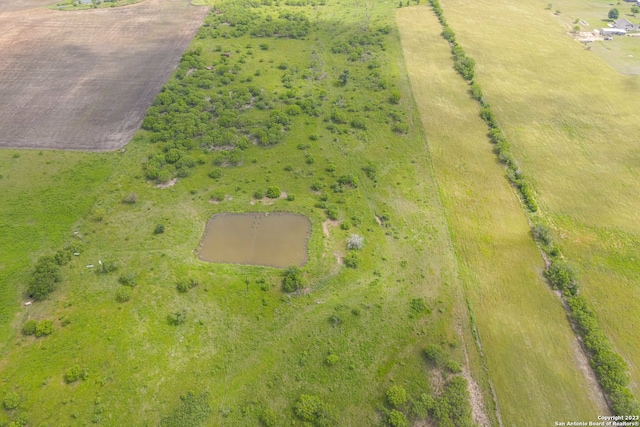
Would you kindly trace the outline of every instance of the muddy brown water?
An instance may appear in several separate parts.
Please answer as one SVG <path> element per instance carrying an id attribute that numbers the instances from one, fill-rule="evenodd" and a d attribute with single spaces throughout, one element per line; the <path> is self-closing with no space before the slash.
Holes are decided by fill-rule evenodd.
<path id="1" fill-rule="evenodd" d="M 294 265 L 301 266 L 305 265 L 308 259 L 307 244 L 311 229 L 311 224 L 308 218 L 302 215 L 278 212 L 280 213 L 250 213 L 238 214 L 226 213 L 214 215 L 209 221 L 197 256 L 204 261 L 218 263 L 248 264 L 284 268 Z"/>

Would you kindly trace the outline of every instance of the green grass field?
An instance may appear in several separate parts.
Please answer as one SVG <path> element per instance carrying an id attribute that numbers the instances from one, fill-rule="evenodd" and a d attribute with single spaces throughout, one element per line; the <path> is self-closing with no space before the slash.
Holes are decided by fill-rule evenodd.
<path id="1" fill-rule="evenodd" d="M 412 401 L 442 391 L 437 370 L 423 355 L 426 344 L 441 345 L 447 356 L 463 362 L 463 340 L 455 328 L 468 328 L 446 221 L 400 58 L 401 51 L 394 27 L 394 9 L 374 2 L 353 2 L 349 8 L 339 5 L 254 7 L 250 12 L 256 22 L 278 21 L 282 11 L 301 13 L 311 22 L 309 35 L 298 39 L 239 35 L 240 27 L 209 22 L 189 49 L 202 49 L 196 66 L 182 64 L 167 86 L 186 88 L 197 106 L 221 99 L 215 109 L 250 85 L 263 89 L 271 108 L 236 108 L 236 126 L 252 138 L 275 110 L 290 118 L 280 142 L 263 147 L 247 144 L 233 150 L 221 145 L 205 151 L 183 148 L 198 137 L 163 137 L 160 132 L 141 131 L 123 153 L 85 154 L 52 152 L 4 151 L 0 158 L 3 219 L 0 246 L 0 263 L 8 280 L 2 282 L 4 344 L 0 396 L 18 393 L 18 407 L 0 411 L 0 420 L 33 425 L 260 425 L 260 415 L 268 408 L 276 413 L 275 425 L 304 425 L 292 408 L 302 394 L 316 395 L 328 406 L 337 425 L 382 425 L 388 406 L 384 394 L 391 385 L 403 385 Z M 249 266 L 207 264 L 198 260 L 195 252 L 210 215 L 224 212 L 289 211 L 307 215 L 312 223 L 308 264 L 302 270 L 309 284 L 299 295 L 285 295 L 280 289 L 282 270 Z M 63 279 L 47 300 L 24 307 L 24 292 L 37 257 L 54 253 L 68 243 L 80 253 L 62 268 Z M 351 232 L 365 237 L 357 269 L 345 267 L 346 241 Z M 54 334 L 37 338 L 20 332 L 26 319 L 53 320 Z M 354 62 L 333 47 L 354 37 L 371 37 Z M 148 163 L 158 164 L 166 175 L 183 174 L 171 188 L 156 188 Z M 270 204 L 255 199 L 254 193 L 276 184 L 296 200 L 279 199 Z M 289 107 L 310 97 L 322 99 L 315 114 L 300 113 Z M 120 277 L 136 276 L 129 302 L 119 302 Z M 172 153 L 199 160 L 195 167 L 160 162 Z M 169 113 L 150 108 L 149 115 L 166 120 L 186 111 L 176 102 Z M 199 284 L 186 293 L 178 293 L 175 285 L 186 278 Z M 117 272 L 96 275 L 101 263 L 118 263 Z M 184 310 L 187 320 L 176 327 L 167 318 Z M 328 214 L 337 216 L 340 225 L 328 225 L 328 236 L 322 230 Z M 199 126 L 210 126 L 214 119 L 203 113 Z M 349 70 L 346 84 L 339 82 L 344 70 Z M 399 409 L 410 415 L 409 402 Z M 347 175 L 352 184 L 338 184 Z M 153 234 L 159 223 L 165 232 Z"/>
<path id="2" fill-rule="evenodd" d="M 633 333 L 640 326 L 639 285 L 639 200 L 636 196 L 640 189 L 637 166 L 640 161 L 640 152 L 633 136 L 638 134 L 637 103 L 629 94 L 637 92 L 640 84 L 639 78 L 620 75 L 601 59 L 585 50 L 572 40 L 558 35 L 558 22 L 544 10 L 544 3 L 516 3 L 508 1 L 480 1 L 472 10 L 455 1 L 448 1 L 443 5 L 461 43 L 478 64 L 477 75 L 505 133 L 513 145 L 513 151 L 534 184 L 542 209 L 554 226 L 560 244 L 579 271 L 583 293 L 594 306 L 600 322 L 616 348 L 627 361 L 631 370 L 631 389 L 637 393 L 640 380 L 639 343 Z M 530 24 L 520 28 L 518 37 L 504 37 L 501 28 L 517 20 L 525 20 Z M 557 58 L 563 58 L 559 69 Z"/>
<path id="3" fill-rule="evenodd" d="M 542 258 L 530 236 L 529 226 L 517 196 L 504 177 L 504 170 L 496 161 L 486 136 L 486 126 L 479 117 L 477 104 L 469 97 L 467 86 L 452 67 L 448 46 L 440 36 L 440 26 L 430 7 L 419 7 L 398 11 L 398 21 L 402 36 L 404 52 L 415 98 L 427 133 L 428 143 L 458 258 L 467 295 L 472 304 L 491 379 L 496 391 L 504 425 L 530 426 L 551 425 L 556 420 L 574 418 L 595 419 L 600 411 L 605 411 L 590 394 L 590 388 L 575 360 L 577 344 L 560 303 L 548 288 L 541 274 L 544 267 Z"/>

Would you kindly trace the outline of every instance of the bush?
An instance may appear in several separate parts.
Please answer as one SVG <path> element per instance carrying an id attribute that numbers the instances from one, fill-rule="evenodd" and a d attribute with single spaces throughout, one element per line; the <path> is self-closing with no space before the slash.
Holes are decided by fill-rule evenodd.
<path id="1" fill-rule="evenodd" d="M 20 398 L 17 392 L 7 392 L 3 400 L 3 405 L 5 409 L 10 410 L 17 408 L 20 402 Z"/>
<path id="2" fill-rule="evenodd" d="M 351 234 L 347 241 L 347 248 L 350 250 L 358 250 L 362 248 L 364 244 L 364 238 L 361 236 L 357 234 Z"/>
<path id="3" fill-rule="evenodd" d="M 155 234 L 155 235 L 164 233 L 165 229 L 165 226 L 162 224 L 157 224 L 154 229 L 153 234 Z"/>
<path id="4" fill-rule="evenodd" d="M 23 325 L 22 331 L 24 335 L 35 335 L 36 331 L 37 323 L 35 320 L 31 319 L 26 321 Z"/>
<path id="5" fill-rule="evenodd" d="M 218 179 L 222 177 L 222 173 L 221 169 L 215 169 L 210 172 L 209 172 L 208 176 L 213 179 Z"/>
<path id="6" fill-rule="evenodd" d="M 226 194 L 223 190 L 217 190 L 211 193 L 211 199 L 217 201 L 217 202 L 221 202 L 225 200 Z"/>
<path id="7" fill-rule="evenodd" d="M 265 197 L 265 191 L 261 189 L 254 191 L 253 197 L 256 199 L 261 199 Z"/>
<path id="8" fill-rule="evenodd" d="M 329 354 L 325 360 L 325 361 L 327 365 L 332 366 L 336 364 L 339 360 L 339 358 L 338 356 L 334 354 Z"/>
<path id="9" fill-rule="evenodd" d="M 99 261 L 99 265 L 95 270 L 96 274 L 108 274 L 114 272 L 118 270 L 118 263 L 114 261 L 108 260 L 104 260 L 106 261 Z"/>
<path id="10" fill-rule="evenodd" d="M 295 292 L 303 288 L 305 284 L 305 281 L 299 268 L 295 266 L 291 266 L 285 271 L 283 275 L 282 286 L 283 291 L 289 293 Z"/>
<path id="11" fill-rule="evenodd" d="M 397 408 L 403 405 L 407 402 L 407 395 L 406 391 L 403 386 L 398 385 L 394 385 L 387 390 L 386 395 L 387 401 L 393 408 Z"/>
<path id="12" fill-rule="evenodd" d="M 387 415 L 387 423 L 392 427 L 408 427 L 408 421 L 405 415 L 401 412 L 397 410 L 393 409 Z"/>
<path id="13" fill-rule="evenodd" d="M 339 212 L 337 207 L 333 205 L 331 205 L 327 207 L 326 211 L 327 217 L 331 220 L 337 220 L 339 216 Z"/>
<path id="14" fill-rule="evenodd" d="M 80 379 L 84 379 L 86 378 L 88 374 L 86 369 L 82 370 L 79 365 L 76 365 L 66 371 L 64 375 L 64 379 L 66 383 L 72 383 L 79 380 Z"/>
<path id="15" fill-rule="evenodd" d="M 294 414 L 304 421 L 311 422 L 319 426 L 325 426 L 336 425 L 330 413 L 328 406 L 316 396 L 303 394 L 296 402 L 294 406 Z"/>
<path id="16" fill-rule="evenodd" d="M 123 201 L 125 203 L 130 204 L 134 204 L 136 203 L 138 199 L 138 196 L 134 191 L 126 196 L 125 197 Z"/>
<path id="17" fill-rule="evenodd" d="M 344 263 L 348 268 L 357 269 L 359 265 L 360 261 L 360 257 L 359 256 L 356 252 L 352 251 L 351 250 L 344 258 Z"/>
<path id="18" fill-rule="evenodd" d="M 551 265 L 544 273 L 545 276 L 552 286 L 554 288 L 573 295 L 577 294 L 577 284 L 574 271 L 564 262 L 555 260 Z"/>
<path id="19" fill-rule="evenodd" d="M 399 104 L 399 103 L 401 99 L 401 95 L 399 92 L 395 91 L 391 93 L 389 97 L 389 101 L 390 103 L 395 105 Z"/>
<path id="20" fill-rule="evenodd" d="M 61 275 L 59 267 L 54 258 L 49 256 L 45 257 L 42 257 L 38 260 L 30 282 L 27 289 L 28 294 L 37 301 L 43 300 L 55 289 L 56 285 L 61 279 Z"/>
<path id="21" fill-rule="evenodd" d="M 125 273 L 120 276 L 118 280 L 119 283 L 125 286 L 134 287 L 136 286 L 136 277 L 135 273 L 128 272 L 130 273 Z"/>
<path id="22" fill-rule="evenodd" d="M 185 293 L 189 291 L 191 289 L 198 285 L 198 283 L 193 279 L 183 279 L 177 283 L 176 288 L 180 293 Z"/>
<path id="23" fill-rule="evenodd" d="M 295 194 L 288 194 L 287 197 L 287 201 L 294 201 L 296 197 Z"/>
<path id="24" fill-rule="evenodd" d="M 50 320 L 43 320 L 37 323 L 37 324 L 35 333 L 36 337 L 40 337 L 52 334 L 54 330 L 54 326 L 52 321 Z"/>
<path id="25" fill-rule="evenodd" d="M 276 413 L 273 409 L 269 408 L 265 408 L 262 412 L 260 416 L 261 423 L 262 422 L 265 426 L 266 427 L 275 427 L 279 426 L 279 421 L 278 417 Z"/>
<path id="26" fill-rule="evenodd" d="M 274 199 L 279 198 L 281 194 L 281 191 L 279 187 L 275 186 L 269 186 L 266 192 L 266 196 L 269 198 Z"/>
<path id="27" fill-rule="evenodd" d="M 545 246 L 551 246 L 553 242 L 553 238 L 551 232 L 549 228 L 542 224 L 538 224 L 533 227 L 532 232 L 534 239 L 539 242 Z"/>
<path id="28" fill-rule="evenodd" d="M 187 316 L 187 310 L 183 309 L 174 312 L 168 315 L 167 320 L 170 325 L 177 326 L 182 324 L 186 322 Z"/>
<path id="29" fill-rule="evenodd" d="M 131 287 L 127 286 L 123 286 L 117 291 L 116 296 L 116 300 L 119 302 L 126 302 L 130 300 L 133 292 Z"/>
<path id="30" fill-rule="evenodd" d="M 68 246 L 64 248 L 59 250 L 58 250 L 54 256 L 56 263 L 60 266 L 66 265 L 71 259 L 73 255 L 77 250 L 74 246 Z"/>

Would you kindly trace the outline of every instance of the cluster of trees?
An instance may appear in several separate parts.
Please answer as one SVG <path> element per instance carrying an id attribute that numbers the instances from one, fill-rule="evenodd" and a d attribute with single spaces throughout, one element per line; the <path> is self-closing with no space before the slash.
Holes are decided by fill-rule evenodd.
<path id="1" fill-rule="evenodd" d="M 553 241 L 550 230 L 540 223 L 532 228 L 532 234 L 549 258 L 550 266 L 545 272 L 545 277 L 554 289 L 560 290 L 569 308 L 570 317 L 575 324 L 590 354 L 590 363 L 596 374 L 600 384 L 607 393 L 614 413 L 621 415 L 636 414 L 640 412 L 640 407 L 627 386 L 629 382 L 628 367 L 623 358 L 615 352 L 599 325 L 595 314 L 587 302 L 579 293 L 579 285 L 574 270 L 570 267 Z M 470 84 L 471 95 L 481 107 L 480 115 L 489 128 L 488 136 L 495 146 L 494 151 L 500 160 L 507 168 L 507 178 L 518 190 L 520 196 L 530 212 L 536 212 L 538 207 L 532 188 L 525 178 L 510 150 L 510 145 L 499 126 L 490 105 L 486 103 L 480 85 L 473 78 L 473 74 L 469 79 L 462 71 L 458 70 Z M 456 49 L 463 50 L 456 44 L 454 31 L 447 25 L 442 8 L 437 0 L 429 0 L 443 27 L 442 35 L 452 46 L 452 51 Z"/>
<path id="2" fill-rule="evenodd" d="M 279 19 L 273 19 L 271 15 L 267 15 L 262 22 L 256 24 L 254 28 L 249 33 L 254 37 L 284 37 L 296 39 L 304 38 L 308 35 L 310 28 L 310 24 L 308 19 L 304 13 L 283 11 L 279 15 Z"/>

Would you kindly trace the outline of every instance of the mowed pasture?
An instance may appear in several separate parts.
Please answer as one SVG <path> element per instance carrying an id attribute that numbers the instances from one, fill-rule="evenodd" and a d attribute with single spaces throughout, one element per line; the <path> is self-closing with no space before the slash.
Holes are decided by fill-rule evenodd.
<path id="1" fill-rule="evenodd" d="M 482 0 L 470 8 L 458 1 L 442 2 L 449 20 L 465 50 L 477 61 L 477 76 L 502 128 L 513 146 L 512 150 L 536 189 L 541 208 L 555 229 L 556 239 L 578 271 L 583 293 L 593 305 L 604 330 L 616 349 L 628 362 L 631 372 L 631 389 L 638 394 L 640 381 L 640 342 L 637 338 L 640 322 L 640 200 L 640 150 L 637 143 L 640 123 L 637 117 L 640 101 L 636 95 L 640 90 L 640 79 L 636 76 L 622 76 L 601 59 L 564 34 L 556 19 L 545 9 L 546 3 Z M 510 36 L 503 30 L 516 22 L 527 23 L 518 27 L 518 37 Z"/>
<path id="2" fill-rule="evenodd" d="M 2 55 L 0 68 L 0 148 L 56 149 L 102 151 L 118 149 L 128 142 L 139 127 L 145 112 L 170 74 L 204 18 L 208 8 L 192 6 L 188 0 L 174 1 L 151 0 L 127 7 L 73 12 L 54 11 L 46 8 L 50 1 L 32 0 L 0 5 L 0 51 Z"/>
<path id="3" fill-rule="evenodd" d="M 588 377 L 585 367 L 588 363 L 582 355 L 559 300 L 549 289 L 542 276 L 544 262 L 531 237 L 526 216 L 515 192 L 508 184 L 503 166 L 497 163 L 487 136 L 486 124 L 480 119 L 478 105 L 470 98 L 468 86 L 454 70 L 448 45 L 440 36 L 441 28 L 431 8 L 415 7 L 398 11 L 398 21 L 405 58 L 415 99 L 422 118 L 454 245 L 460 265 L 467 298 L 471 302 L 491 381 L 494 387 L 504 425 L 530 426 L 551 425 L 555 420 L 572 419 L 596 419 L 597 415 L 608 412 L 594 380 Z"/>

